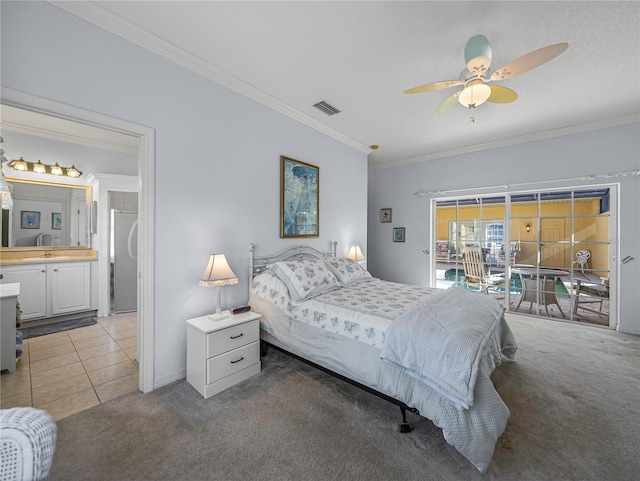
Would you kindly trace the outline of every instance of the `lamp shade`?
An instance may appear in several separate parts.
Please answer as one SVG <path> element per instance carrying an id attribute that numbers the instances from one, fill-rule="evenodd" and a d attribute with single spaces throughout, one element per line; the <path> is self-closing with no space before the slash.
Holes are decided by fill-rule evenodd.
<path id="1" fill-rule="evenodd" d="M 238 278 L 231 269 L 228 264 L 225 254 L 221 253 L 219 254 L 211 254 L 208 264 L 200 279 L 199 283 L 201 286 L 208 287 L 229 285 L 238 284 Z"/>
<path id="2" fill-rule="evenodd" d="M 38 161 L 38 162 L 34 164 L 33 168 L 33 172 L 38 173 L 46 173 L 46 168 L 44 164 L 39 160 Z"/>
<path id="3" fill-rule="evenodd" d="M 22 171 L 27 171 L 28 169 L 28 164 L 21 156 L 19 160 L 14 161 L 10 164 L 10 168 L 12 166 L 15 170 Z"/>
<path id="4" fill-rule="evenodd" d="M 75 168 L 75 165 L 71 165 L 73 166 L 67 169 L 67 176 L 74 178 L 79 178 L 82 173 L 82 172 Z"/>
<path id="5" fill-rule="evenodd" d="M 56 162 L 55 165 L 50 167 L 50 173 L 53 175 L 57 175 L 59 176 L 63 175 L 63 171 L 61 166 Z"/>
<path id="6" fill-rule="evenodd" d="M 484 103 L 491 95 L 491 88 L 484 84 L 481 83 L 468 86 L 461 92 L 458 98 L 459 103 L 468 108 L 474 108 Z"/>
<path id="7" fill-rule="evenodd" d="M 356 261 L 360 261 L 365 260 L 365 258 L 359 246 L 360 245 L 352 245 L 346 257 L 349 259 Z"/>

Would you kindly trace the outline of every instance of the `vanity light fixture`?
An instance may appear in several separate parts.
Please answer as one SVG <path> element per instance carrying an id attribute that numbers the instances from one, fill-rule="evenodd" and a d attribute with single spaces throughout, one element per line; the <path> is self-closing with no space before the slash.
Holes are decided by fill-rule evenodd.
<path id="1" fill-rule="evenodd" d="M 26 161 L 21 157 L 18 161 L 14 161 L 10 164 L 15 170 L 22 171 L 27 171 L 28 169 L 28 165 Z"/>
<path id="2" fill-rule="evenodd" d="M 216 321 L 229 317 L 229 311 L 221 311 L 220 292 L 221 286 L 238 284 L 238 278 L 231 269 L 228 264 L 225 254 L 220 253 L 218 254 L 211 254 L 208 264 L 204 272 L 200 278 L 199 285 L 206 287 L 217 287 L 217 305 L 216 312 L 208 316 L 209 319 Z"/>
<path id="3" fill-rule="evenodd" d="M 365 260 L 365 257 L 361 250 L 359 245 L 352 245 L 346 257 L 347 258 L 356 261 L 361 261 Z"/>
<path id="4" fill-rule="evenodd" d="M 51 165 L 50 172 L 53 175 L 59 175 L 57 176 L 63 175 L 63 173 L 62 169 L 58 163 L 57 161 L 52 167 Z"/>
<path id="5" fill-rule="evenodd" d="M 46 167 L 39 159 L 38 162 L 33 165 L 33 172 L 43 174 L 41 173 L 46 173 Z"/>
<path id="6" fill-rule="evenodd" d="M 528 222 L 525 227 L 527 233 L 529 233 L 531 230 L 531 226 Z"/>
<path id="7" fill-rule="evenodd" d="M 57 162 L 53 165 L 43 163 L 39 160 L 35 163 L 29 162 L 20 157 L 20 159 L 11 161 L 8 165 L 15 170 L 25 172 L 32 172 L 40 174 L 47 174 L 59 176 L 63 176 L 65 175 L 72 178 L 79 178 L 83 173 L 77 169 L 74 164 L 70 167 L 63 167 Z"/>
<path id="8" fill-rule="evenodd" d="M 78 178 L 83 173 L 77 169 L 76 169 L 74 165 L 71 166 L 73 167 L 67 168 L 67 176 L 74 178 Z"/>

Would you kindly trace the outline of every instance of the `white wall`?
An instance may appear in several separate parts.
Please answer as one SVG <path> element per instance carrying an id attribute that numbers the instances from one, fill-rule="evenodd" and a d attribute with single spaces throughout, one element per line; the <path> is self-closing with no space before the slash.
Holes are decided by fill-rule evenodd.
<path id="1" fill-rule="evenodd" d="M 640 123 L 544 140 L 408 165 L 371 171 L 369 175 L 368 260 L 369 269 L 375 276 L 394 281 L 430 286 L 429 258 L 421 252 L 425 249 L 430 250 L 431 218 L 429 197 L 417 197 L 414 192 L 460 189 L 521 183 L 532 183 L 531 188 L 540 189 L 613 182 L 620 184 L 620 221 L 619 230 L 620 248 L 618 260 L 630 255 L 636 259 L 619 267 L 620 283 L 620 331 L 640 334 L 640 297 L 637 292 L 640 280 L 640 177 L 623 177 L 607 180 L 601 178 L 591 181 L 557 181 L 591 174 L 595 175 L 636 169 L 640 169 Z M 406 243 L 393 243 L 391 231 L 392 226 L 406 227 Z M 387 207 L 393 208 L 393 223 L 385 224 L 379 223 L 379 209 Z M 504 187 L 490 190 L 477 189 L 477 193 L 505 193 Z M 618 236 L 612 233 L 614 243 Z"/>
<path id="2" fill-rule="evenodd" d="M 49 4 L 3 1 L 1 5 L 2 86 L 7 87 L 150 127 L 155 128 L 155 230 L 155 383 L 156 387 L 185 376 L 186 360 L 185 319 L 209 313 L 216 305 L 214 290 L 198 287 L 198 280 L 211 252 L 225 252 L 231 266 L 240 279 L 239 285 L 224 288 L 222 296 L 223 307 L 247 303 L 248 285 L 248 243 L 255 243 L 259 252 L 269 253 L 297 243 L 295 239 L 279 239 L 279 156 L 285 155 L 320 167 L 320 237 L 307 242 L 320 249 L 328 249 L 331 240 L 339 241 L 338 252 L 344 254 L 351 243 L 366 244 L 367 159 L 365 155 L 341 143 L 79 19 Z"/>
<path id="3" fill-rule="evenodd" d="M 61 178 L 49 175 L 35 174 L 28 172 L 20 172 L 4 166 L 5 175 L 33 180 L 52 181 L 58 181 L 70 184 L 77 184 L 86 185 L 87 174 L 97 172 L 126 175 L 137 175 L 137 156 L 43 137 L 11 131 L 3 129 L 5 156 L 11 160 L 21 157 L 30 162 L 42 161 L 43 163 L 52 165 L 58 162 L 61 166 L 68 167 L 74 166 L 84 173 L 80 178 L 76 179 L 65 176 Z"/>

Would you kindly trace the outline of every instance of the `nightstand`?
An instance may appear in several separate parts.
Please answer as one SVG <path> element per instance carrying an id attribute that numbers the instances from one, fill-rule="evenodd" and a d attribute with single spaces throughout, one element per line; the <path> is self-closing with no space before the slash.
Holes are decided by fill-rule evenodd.
<path id="1" fill-rule="evenodd" d="M 260 315 L 253 312 L 237 314 L 218 321 L 213 321 L 206 316 L 187 320 L 187 380 L 205 399 L 230 387 L 260 372 L 261 368 L 260 357 L 259 324 Z"/>

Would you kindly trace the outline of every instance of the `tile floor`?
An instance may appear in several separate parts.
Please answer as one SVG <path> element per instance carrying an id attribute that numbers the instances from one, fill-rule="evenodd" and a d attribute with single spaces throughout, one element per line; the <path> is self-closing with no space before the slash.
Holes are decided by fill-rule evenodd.
<path id="1" fill-rule="evenodd" d="M 3 370 L 0 380 L 0 407 L 4 409 L 21 406 L 32 406 L 46 410 L 57 420 L 138 389 L 138 365 L 135 359 L 137 339 L 137 313 L 128 313 L 99 318 L 95 325 L 28 339 L 24 344 L 25 349 L 13 374 Z"/>

